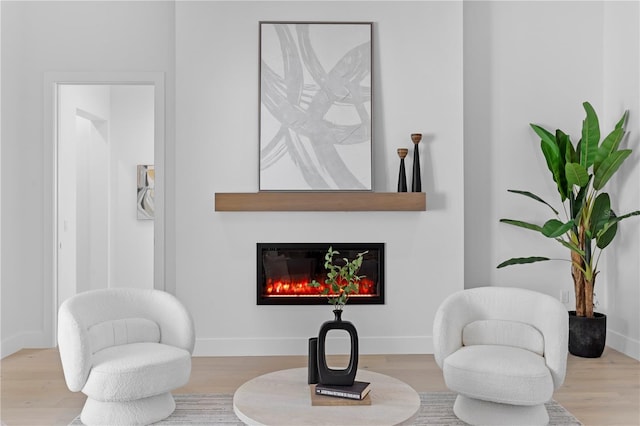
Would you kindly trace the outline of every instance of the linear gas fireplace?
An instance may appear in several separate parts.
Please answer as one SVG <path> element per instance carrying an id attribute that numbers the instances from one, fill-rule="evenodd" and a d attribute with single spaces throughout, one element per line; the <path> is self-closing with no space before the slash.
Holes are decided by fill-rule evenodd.
<path id="1" fill-rule="evenodd" d="M 384 243 L 257 243 L 257 305 L 266 305 L 327 304 L 327 296 L 322 293 L 323 288 L 315 288 L 309 285 L 314 279 L 323 285 L 327 276 L 324 266 L 326 250 L 331 246 L 340 253 L 334 257 L 334 263 L 339 263 L 342 258 L 354 259 L 358 253 L 366 252 L 359 274 L 366 276 L 360 280 L 360 292 L 350 296 L 348 304 L 384 304 Z"/>

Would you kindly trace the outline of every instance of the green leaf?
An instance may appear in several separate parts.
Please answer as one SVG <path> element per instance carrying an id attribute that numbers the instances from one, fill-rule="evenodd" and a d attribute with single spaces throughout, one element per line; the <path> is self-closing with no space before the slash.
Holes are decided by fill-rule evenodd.
<path id="1" fill-rule="evenodd" d="M 576 185 L 581 188 L 586 186 L 589 181 L 589 176 L 586 169 L 580 164 L 576 163 L 567 163 L 565 166 L 565 173 L 567 181 L 570 186 Z M 571 187 L 569 188 L 571 191 Z"/>
<path id="2" fill-rule="evenodd" d="M 570 144 L 568 135 L 563 132 L 562 130 L 558 129 L 556 130 L 555 139 L 557 146 L 558 144 L 559 151 L 561 156 L 566 155 L 567 149 L 567 144 Z M 566 157 L 565 160 L 566 162 Z"/>
<path id="3" fill-rule="evenodd" d="M 565 163 L 578 162 L 579 162 L 579 157 L 576 152 L 576 150 L 570 140 L 569 136 L 565 135 L 567 139 L 566 142 L 564 154 L 565 156 Z M 556 132 L 564 134 L 559 130 Z"/>
<path id="4" fill-rule="evenodd" d="M 508 189 L 508 193 L 509 192 L 526 196 L 546 205 L 557 215 L 559 214 L 557 210 L 555 209 L 548 203 L 536 195 L 530 192 L 526 191 L 518 190 L 514 190 Z"/>
<path id="5" fill-rule="evenodd" d="M 602 162 L 600 166 L 594 175 L 593 187 L 597 190 L 601 189 L 615 173 L 623 162 L 633 151 L 629 149 L 616 151 L 607 156 Z"/>
<path id="6" fill-rule="evenodd" d="M 572 243 L 564 240 L 560 238 L 557 238 L 556 241 L 557 241 L 570 250 L 575 252 L 579 254 L 580 256 L 584 256 L 585 255 L 584 251 Z"/>
<path id="7" fill-rule="evenodd" d="M 627 218 L 640 215 L 640 211 L 634 211 L 620 216 L 616 216 L 614 212 L 611 211 L 609 220 L 603 228 L 601 229 L 596 237 L 596 244 L 598 248 L 603 249 L 612 241 L 615 236 L 617 229 L 617 223 Z"/>
<path id="8" fill-rule="evenodd" d="M 537 231 L 542 233 L 542 227 L 541 227 L 537 225 L 521 221 L 509 219 L 500 219 L 500 222 L 509 224 L 531 230 Z"/>
<path id="9" fill-rule="evenodd" d="M 562 222 L 556 219 L 551 219 L 545 223 L 542 229 L 542 234 L 549 238 L 556 238 L 564 234 L 572 228 L 574 224 L 573 219 L 566 223 L 562 223 Z"/>
<path id="10" fill-rule="evenodd" d="M 512 258 L 508 260 L 503 262 L 497 266 L 497 268 L 501 268 L 507 266 L 519 264 L 527 264 L 542 261 L 546 261 L 550 260 L 550 259 L 546 257 L 542 257 L 536 256 L 535 257 L 517 258 Z"/>
<path id="11" fill-rule="evenodd" d="M 606 193 L 600 193 L 596 198 L 593 204 L 591 216 L 591 225 L 590 230 L 592 236 L 597 236 L 598 232 L 602 230 L 609 220 L 612 212 L 610 206 L 610 196 Z"/>
<path id="12" fill-rule="evenodd" d="M 613 240 L 617 232 L 618 227 L 617 223 L 613 223 L 613 224 L 602 229 L 601 234 L 596 237 L 596 246 L 602 250 L 608 246 Z"/>
<path id="13" fill-rule="evenodd" d="M 567 189 L 566 178 L 564 175 L 564 168 L 562 159 L 556 145 L 555 149 L 551 148 L 543 142 L 541 142 L 541 149 L 544 155 L 549 170 L 550 170 L 553 179 L 561 196 L 561 200 L 564 201 L 567 196 Z"/>
<path id="14" fill-rule="evenodd" d="M 598 118 L 596 113 L 592 106 L 588 102 L 584 102 L 583 105 L 586 113 L 586 117 L 583 121 L 582 132 L 582 140 L 580 164 L 588 169 L 594 163 L 600 138 L 600 134 Z"/>
<path id="15" fill-rule="evenodd" d="M 588 191 L 588 184 L 581 188 L 576 197 L 573 204 L 572 208 L 571 217 L 575 219 L 578 217 L 583 207 L 585 198 Z"/>
<path id="16" fill-rule="evenodd" d="M 541 138 L 541 149 L 545 158 L 548 168 L 551 172 L 554 180 L 555 181 L 563 202 L 567 198 L 566 185 L 566 179 L 564 175 L 564 151 L 561 156 L 559 147 L 555 136 L 545 129 L 535 124 L 529 124 L 532 128 Z"/>
<path id="17" fill-rule="evenodd" d="M 636 216 L 640 215 L 640 210 L 637 210 L 614 218 L 615 222 L 619 222 L 624 219 L 634 216 Z"/>
<path id="18" fill-rule="evenodd" d="M 640 215 L 640 211 L 635 211 L 619 216 L 614 215 L 616 214 L 612 214 L 612 215 L 607 223 L 603 229 L 603 231 L 605 231 L 607 227 L 617 223 L 627 218 Z"/>
<path id="19" fill-rule="evenodd" d="M 628 110 L 624 112 L 621 118 L 615 127 L 616 129 L 624 127 L 626 120 L 628 116 Z"/>
<path id="20" fill-rule="evenodd" d="M 535 132 L 541 139 L 543 143 L 551 148 L 558 148 L 558 145 L 556 141 L 555 137 L 552 133 L 540 126 L 533 124 L 529 124 Z M 558 152 L 559 155 L 559 149 Z"/>
<path id="21" fill-rule="evenodd" d="M 576 147 L 576 155 L 573 162 L 580 162 L 580 156 L 582 149 L 582 139 L 580 139 L 577 144 Z"/>
<path id="22" fill-rule="evenodd" d="M 616 128 L 604 139 L 597 152 L 594 164 L 594 172 L 598 170 L 604 159 L 617 150 L 620 143 L 623 137 L 625 132 L 623 128 Z"/>
<path id="23" fill-rule="evenodd" d="M 567 197 L 572 188 L 568 183 L 566 175 L 566 158 L 567 146 L 571 145 L 569 138 L 562 130 L 556 129 L 556 141 L 560 154 L 558 168 L 558 176 L 559 180 L 558 184 L 562 189 L 561 195 L 563 192 L 566 198 Z M 561 200 L 564 201 L 564 198 Z"/>

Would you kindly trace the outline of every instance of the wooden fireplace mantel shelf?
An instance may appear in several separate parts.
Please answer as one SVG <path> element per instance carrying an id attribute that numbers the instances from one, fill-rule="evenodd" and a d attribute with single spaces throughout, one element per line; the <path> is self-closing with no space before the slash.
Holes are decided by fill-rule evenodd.
<path id="1" fill-rule="evenodd" d="M 391 193 L 371 192 L 258 192 L 254 193 L 215 193 L 215 211 L 426 211 L 426 195 L 422 192 Z"/>

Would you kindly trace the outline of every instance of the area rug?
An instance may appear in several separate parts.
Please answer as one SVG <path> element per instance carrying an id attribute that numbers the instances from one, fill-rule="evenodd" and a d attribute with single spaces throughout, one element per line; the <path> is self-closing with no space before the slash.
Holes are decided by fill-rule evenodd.
<path id="1" fill-rule="evenodd" d="M 233 409 L 233 394 L 175 394 L 176 409 L 170 417 L 153 425 L 201 425 L 234 426 L 245 425 L 235 415 Z M 455 416 L 452 409 L 456 394 L 449 392 L 427 392 L 420 393 L 421 403 L 420 409 L 412 424 L 416 426 L 428 425 L 453 426 L 462 426 L 467 425 Z M 550 418 L 550 425 L 565 426 L 582 425 L 579 421 L 563 407 L 555 401 L 550 401 L 546 405 Z M 82 425 L 78 416 L 70 425 Z"/>

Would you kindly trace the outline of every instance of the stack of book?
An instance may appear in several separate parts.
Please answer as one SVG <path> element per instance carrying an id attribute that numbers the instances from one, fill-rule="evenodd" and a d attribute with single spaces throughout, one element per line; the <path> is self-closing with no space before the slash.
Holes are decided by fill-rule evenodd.
<path id="1" fill-rule="evenodd" d="M 315 384 L 312 388 L 312 405 L 370 405 L 371 401 L 369 394 L 372 385 L 368 382 L 356 381 L 352 385 L 348 386 Z"/>

